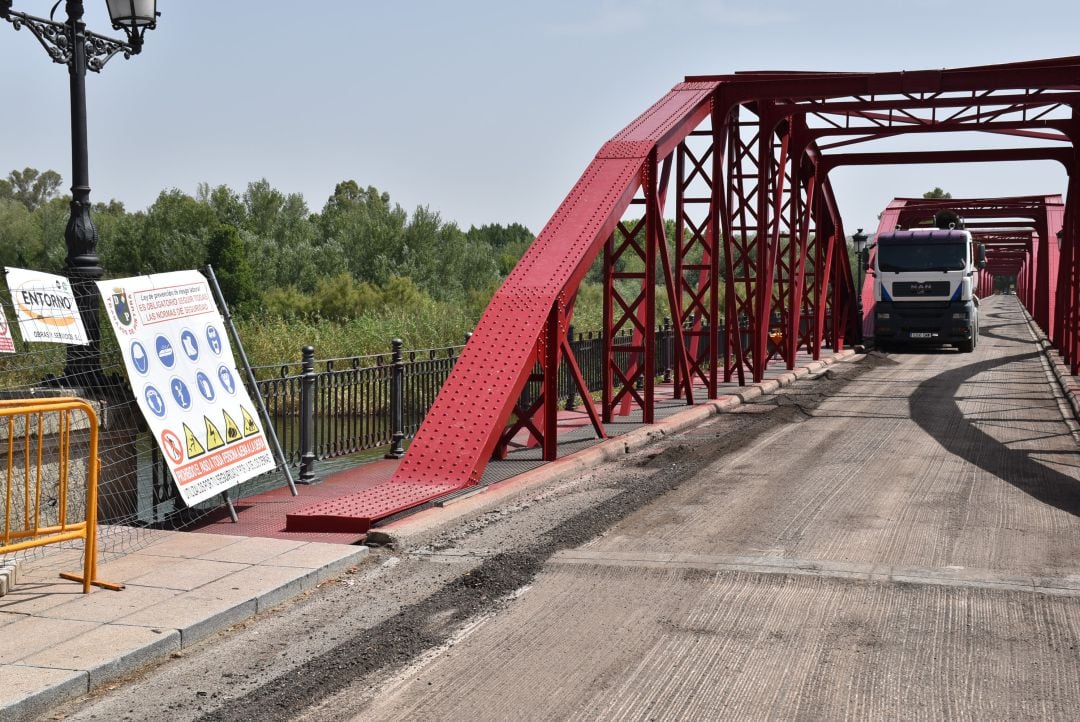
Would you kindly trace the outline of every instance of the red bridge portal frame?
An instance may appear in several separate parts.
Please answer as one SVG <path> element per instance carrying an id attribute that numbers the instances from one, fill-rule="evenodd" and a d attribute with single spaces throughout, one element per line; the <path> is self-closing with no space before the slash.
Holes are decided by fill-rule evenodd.
<path id="1" fill-rule="evenodd" d="M 686 78 L 603 146 L 492 300 L 391 481 L 351 497 L 307 510 L 289 524 L 363 532 L 370 522 L 478 482 L 487 462 L 524 428 L 548 460 L 556 457 L 557 370 L 565 362 L 583 395 L 589 394 L 568 348 L 567 332 L 579 286 L 596 259 L 603 262 L 605 359 L 600 414 L 587 403 L 597 435 L 604 436 L 603 422 L 637 409 L 645 423 L 653 422 L 656 292 L 675 323 L 674 377 L 677 397 L 688 403 L 717 396 L 719 380 L 760 381 L 770 362 L 793 367 L 799 349 L 818 357 L 825 346 L 838 350 L 861 333 L 845 235 L 829 172 L 839 166 L 917 163 L 1056 160 L 1070 172 L 1067 209 L 1077 207 L 1076 105 L 1080 97 L 1080 58 L 1072 57 L 1003 65 L 898 73 L 759 72 Z M 1047 199 L 1027 199 L 1040 208 L 1022 216 L 1028 230 L 984 239 L 992 247 L 990 273 L 1021 275 L 1025 300 L 1077 372 L 1077 266 L 1072 245 L 1080 230 L 1076 214 Z M 835 152 L 841 148 L 904 135 L 975 132 L 1016 139 L 1017 148 L 911 152 Z M 883 216 L 882 229 L 903 221 L 918 203 L 898 200 Z M 1060 279 L 1054 274 L 1055 234 L 1064 214 Z M 541 382 L 542 393 L 531 405 L 519 403 L 528 381 Z M 671 248 L 665 236 L 664 216 L 675 216 L 675 242 Z M 632 330 L 630 344 L 614 344 L 616 332 Z M 710 354 L 699 362 L 702 343 Z"/>
<path id="2" fill-rule="evenodd" d="M 1058 298 L 1070 298 L 1068 274 L 1059 274 L 1060 261 L 1065 247 L 1063 227 L 1065 208 L 1061 195 L 981 199 L 894 199 L 881 216 L 878 233 L 931 224 L 936 213 L 942 210 L 954 210 L 965 220 L 965 227 L 972 232 L 974 240 L 983 244 L 987 251 L 987 267 L 979 273 L 977 294 L 981 297 L 993 294 L 995 276 L 1016 277 L 1019 298 L 1036 321 L 1060 350 L 1068 346 L 1065 331 L 1068 327 L 1063 315 L 1070 306 L 1069 302 L 1057 303 Z M 867 277 L 862 289 L 863 333 L 868 336 L 873 333 L 873 280 Z"/>

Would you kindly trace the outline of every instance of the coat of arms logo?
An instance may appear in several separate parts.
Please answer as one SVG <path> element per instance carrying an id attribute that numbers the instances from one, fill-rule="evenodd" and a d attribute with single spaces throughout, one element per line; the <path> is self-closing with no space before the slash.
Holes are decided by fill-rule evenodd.
<path id="1" fill-rule="evenodd" d="M 133 322 L 133 318 L 126 292 L 123 288 L 115 287 L 111 298 L 112 307 L 116 317 L 121 325 L 127 327 L 132 326 Z"/>

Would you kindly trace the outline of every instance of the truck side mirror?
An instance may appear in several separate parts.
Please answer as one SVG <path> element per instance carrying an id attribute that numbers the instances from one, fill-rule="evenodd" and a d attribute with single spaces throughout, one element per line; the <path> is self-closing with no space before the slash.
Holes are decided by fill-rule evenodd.
<path id="1" fill-rule="evenodd" d="M 987 259 L 986 248 L 984 244 L 980 243 L 977 247 L 977 262 L 978 268 L 982 269 L 986 267 L 987 263 Z"/>

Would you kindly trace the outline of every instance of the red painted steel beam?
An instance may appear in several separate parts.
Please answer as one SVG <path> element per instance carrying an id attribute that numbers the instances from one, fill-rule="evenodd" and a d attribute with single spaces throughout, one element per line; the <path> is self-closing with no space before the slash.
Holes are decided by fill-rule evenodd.
<path id="1" fill-rule="evenodd" d="M 1054 160 L 1067 167 L 1074 152 L 1069 148 L 1017 148 L 1009 149 L 931 151 L 860 153 L 825 155 L 822 160 L 824 167 L 830 170 L 839 166 L 862 165 L 931 164 L 962 163 L 1007 162 Z"/>
<path id="2" fill-rule="evenodd" d="M 936 133 L 969 132 L 985 132 L 999 134 L 1017 135 L 1034 139 L 1069 143 L 1071 139 L 1063 133 L 1055 133 L 1033 132 L 1037 129 L 1060 129 L 1070 124 L 1066 121 L 1042 120 L 1026 122 L 1021 121 L 986 123 L 970 122 L 908 124 L 893 126 L 854 126 L 838 128 L 826 127 L 814 127 L 809 130 L 810 135 L 816 139 L 838 136 L 869 136 L 861 142 L 900 135 Z M 823 150 L 829 149 L 830 145 L 821 145 Z"/>
<path id="3" fill-rule="evenodd" d="M 932 110 L 940 109 L 971 108 L 978 110 L 984 107 L 993 108 L 1016 106 L 1031 109 L 1059 106 L 1071 106 L 1080 103 L 1080 92 L 1061 92 L 1007 93 L 993 94 L 972 91 L 961 95 L 936 96 L 911 98 L 900 95 L 883 99 L 867 98 L 838 100 L 826 98 L 808 98 L 797 101 L 779 100 L 777 106 L 779 111 L 786 113 L 807 112 L 819 115 L 826 115 L 880 111 Z"/>
<path id="4" fill-rule="evenodd" d="M 849 96 L 987 91 L 1023 88 L 1055 89 L 1075 91 L 1080 87 L 1080 58 L 1066 57 L 1029 65 L 996 65 L 946 70 L 911 71 L 863 74 L 855 73 L 744 74 L 712 76 L 687 76 L 687 82 L 723 82 L 733 98 L 740 101 L 820 98 L 826 96 Z"/>
<path id="5" fill-rule="evenodd" d="M 1062 137 L 1077 137 L 1077 127 L 1060 121 L 1058 108 L 1071 110 L 1080 95 L 1080 57 L 979 67 L 892 73 L 746 73 L 690 79 L 674 88 L 605 145 L 494 297 L 391 482 L 349 499 L 344 511 L 362 524 L 478 481 L 513 412 L 551 459 L 556 451 L 556 378 L 566 347 L 566 329 L 578 288 L 601 249 L 605 249 L 605 329 L 632 322 L 637 337 L 625 371 L 612 361 L 614 348 L 606 348 L 603 414 L 607 419 L 621 397 L 637 399 L 646 421 L 652 416 L 653 263 L 663 267 L 673 317 L 680 320 L 686 271 L 698 272 L 697 285 L 685 285 L 698 308 L 715 304 L 723 245 L 729 358 L 723 360 L 726 379 L 747 369 L 760 380 L 773 351 L 768 338 L 775 309 L 787 331 L 780 349 L 789 365 L 801 343 L 800 318 L 806 310 L 813 319 L 813 336 L 805 341 L 816 354 L 826 333 L 836 349 L 858 330 L 853 294 L 870 289 L 854 289 L 841 220 L 827 174 L 840 165 L 1053 160 L 1076 168 L 1073 148 L 1023 148 L 892 153 L 823 154 L 807 127 L 807 116 L 828 124 L 823 116 L 848 106 L 839 128 L 866 122 L 866 131 L 843 130 L 833 134 L 886 133 L 885 124 L 918 134 L 933 124 L 996 132 L 1060 132 Z M 1046 201 L 1028 197 L 971 204 L 971 217 L 1007 224 L 1031 219 L 1032 238 L 1019 279 L 1029 300 L 1067 295 L 1069 302 L 1039 313 L 1048 325 L 1064 313 L 1060 337 L 1074 366 L 1080 346 L 1075 307 L 1080 299 L 1072 239 L 1080 236 L 1080 216 L 1066 213 L 1062 273 L 1055 276 L 1056 242 L 1048 242 L 1063 220 L 1046 212 Z M 708 183 L 710 260 L 693 270 L 677 252 L 673 268 L 663 235 L 663 184 L 657 184 L 657 165 L 666 167 L 689 135 L 712 136 L 713 176 Z M 647 269 L 640 296 L 622 298 L 612 284 L 614 235 L 638 192 L 646 227 L 627 249 L 645 259 Z M 922 218 L 933 207 L 897 202 L 887 209 L 878 230 L 895 227 L 905 213 Z M 527 411 L 517 406 L 522 390 L 538 364 L 543 384 L 542 399 Z M 680 360 L 678 376 L 686 382 L 702 369 Z M 750 350 L 741 348 L 740 320 L 747 318 Z M 327 519 L 337 511 L 318 507 L 308 517 Z M 935 108 L 957 108 L 941 124 Z M 714 378 L 719 343 L 711 343 L 711 360 Z M 633 387 L 639 375 L 647 391 L 642 398 Z M 712 128 L 699 130 L 708 118 Z"/>

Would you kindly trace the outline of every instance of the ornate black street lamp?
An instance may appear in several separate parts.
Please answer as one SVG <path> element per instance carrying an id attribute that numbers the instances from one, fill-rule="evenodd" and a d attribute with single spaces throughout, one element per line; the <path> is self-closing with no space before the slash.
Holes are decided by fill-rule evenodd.
<path id="1" fill-rule="evenodd" d="M 65 233 L 67 252 L 65 272 L 70 279 L 89 341 L 87 346 L 69 346 L 64 374 L 69 385 L 102 389 L 108 385 L 100 366 L 100 335 L 98 311 L 98 293 L 94 283 L 104 275 L 97 254 L 98 234 L 91 217 L 87 138 L 85 81 L 86 71 L 100 72 L 106 63 L 120 52 L 126 59 L 141 52 L 145 31 L 156 28 L 156 0 L 106 0 L 114 30 L 124 30 L 127 40 L 122 41 L 88 31 L 83 21 L 84 5 L 82 0 L 66 0 L 67 21 L 57 22 L 53 17 L 62 0 L 55 3 L 48 19 L 12 10 L 12 0 L 0 0 L 0 17 L 8 21 L 18 30 L 25 26 L 37 39 L 54 62 L 67 65 L 69 71 L 72 139 L 72 178 L 70 214 Z"/>

